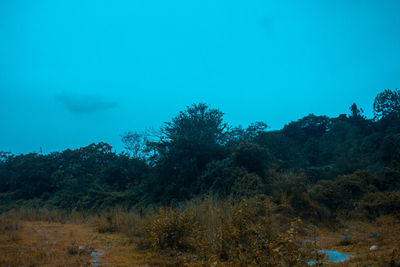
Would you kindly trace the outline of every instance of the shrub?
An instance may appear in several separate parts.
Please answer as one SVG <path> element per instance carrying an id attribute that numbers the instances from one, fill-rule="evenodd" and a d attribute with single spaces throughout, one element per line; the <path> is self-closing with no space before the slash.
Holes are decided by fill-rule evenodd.
<path id="1" fill-rule="evenodd" d="M 378 217 L 382 215 L 392 215 L 400 219 L 400 192 L 378 192 L 376 193 L 369 193 L 365 195 L 361 202 L 361 208 L 365 211 L 368 218 L 373 219 Z"/>
<path id="2" fill-rule="evenodd" d="M 258 196 L 236 200 L 229 198 L 223 201 L 216 201 L 208 199 L 191 209 L 201 210 L 201 216 L 209 219 L 200 224 L 205 226 L 203 231 L 198 233 L 204 235 L 197 238 L 198 247 L 195 252 L 200 259 L 201 264 L 208 266 L 215 264 L 223 266 L 271 266 L 286 265 L 290 263 L 296 262 L 296 264 L 305 262 L 306 254 L 306 250 L 301 250 L 303 246 L 298 238 L 298 231 L 301 227 L 297 220 L 292 224 L 288 231 L 284 231 L 283 234 L 278 234 L 279 228 L 276 224 L 273 212 L 275 208 L 274 204 L 264 195 L 258 195 Z M 285 244 L 289 239 L 291 244 Z"/>
<path id="3" fill-rule="evenodd" d="M 299 219 L 293 219 L 288 230 L 283 233 L 279 235 L 277 239 L 270 243 L 269 247 L 271 259 L 269 259 L 270 266 L 307 266 L 307 262 L 306 260 L 310 255 L 311 251 L 307 250 L 302 243 L 298 239 L 299 231 L 302 231 L 302 221 Z"/>
<path id="4" fill-rule="evenodd" d="M 102 216 L 100 216 L 97 220 L 97 230 L 99 233 L 114 232 L 119 231 L 122 226 L 126 224 L 126 213 L 120 208 L 116 208 L 112 210 L 107 212 Z"/>
<path id="5" fill-rule="evenodd" d="M 176 207 L 159 208 L 157 212 L 150 209 L 141 211 L 140 216 L 133 214 L 124 214 L 124 220 L 117 224 L 113 217 L 103 217 L 107 227 L 117 225 L 116 229 L 138 239 L 142 248 L 148 248 L 159 254 L 170 255 L 172 260 L 176 263 L 192 266 L 303 266 L 313 252 L 300 238 L 304 233 L 301 221 L 297 219 L 293 220 L 289 225 L 280 225 L 280 215 L 274 214 L 276 207 L 266 195 L 258 195 L 251 198 L 236 199 L 229 197 L 223 200 L 216 200 L 215 196 L 180 204 Z"/>
<path id="6" fill-rule="evenodd" d="M 145 229 L 146 233 L 145 237 L 148 241 L 151 248 L 158 250 L 189 251 L 194 249 L 196 245 L 195 238 L 200 228 L 195 220 L 194 213 L 189 210 L 180 211 L 179 209 L 167 208 L 160 208 L 158 214 L 151 220 L 149 222 Z"/>
<path id="7" fill-rule="evenodd" d="M 264 185 L 261 177 L 255 173 L 246 173 L 244 174 L 236 177 L 236 178 L 232 186 L 231 192 L 232 194 L 235 199 L 248 198 L 255 196 L 264 192 L 265 190 L 265 185 Z"/>
<path id="8" fill-rule="evenodd" d="M 378 177 L 374 174 L 368 171 L 358 170 L 351 174 L 340 176 L 335 181 L 321 180 L 313 187 L 312 195 L 315 200 L 327 206 L 333 211 L 337 213 L 341 210 L 358 210 L 360 203 L 360 201 L 365 194 L 371 192 L 375 192 L 378 190 L 376 186 L 378 183 Z"/>
<path id="9" fill-rule="evenodd" d="M 219 211 L 215 225 L 215 229 L 214 234 L 209 240 L 211 250 L 209 254 L 215 253 L 220 261 L 226 261 L 238 266 L 248 266 L 256 264 L 258 262 L 265 262 L 269 254 L 269 243 L 276 236 L 272 222 L 271 212 L 272 208 L 269 199 L 262 197 L 254 197 L 250 199 L 242 199 L 237 203 L 228 207 L 230 213 Z"/>

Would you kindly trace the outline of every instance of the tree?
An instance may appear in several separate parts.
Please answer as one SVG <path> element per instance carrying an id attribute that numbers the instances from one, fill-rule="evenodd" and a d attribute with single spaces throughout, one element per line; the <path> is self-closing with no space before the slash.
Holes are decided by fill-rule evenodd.
<path id="1" fill-rule="evenodd" d="M 212 109 L 206 104 L 200 103 L 187 107 L 186 111 L 181 111 L 171 122 L 167 122 L 161 130 L 161 134 L 158 142 L 154 142 L 149 145 L 154 146 L 156 153 L 156 163 L 158 171 L 157 176 L 157 183 L 165 185 L 163 194 L 171 194 L 170 196 L 164 195 L 162 199 L 168 199 L 174 195 L 174 198 L 187 198 L 197 190 L 192 187 L 209 162 L 222 159 L 225 154 L 224 144 L 227 142 L 226 137 L 227 124 L 223 120 L 223 113 L 217 109 Z"/>
<path id="2" fill-rule="evenodd" d="M 255 142 L 257 138 L 259 138 L 262 134 L 266 133 L 266 129 L 269 128 L 267 124 L 263 122 L 254 122 L 256 123 L 252 123 L 245 129 L 240 125 L 229 130 L 227 134 L 230 145 L 234 145 L 232 146 L 238 145 L 242 143 L 246 143 Z"/>
<path id="3" fill-rule="evenodd" d="M 186 111 L 181 111 L 178 116 L 172 119 L 172 122 L 167 122 L 162 131 L 164 143 L 175 144 L 181 141 L 193 141 L 195 138 L 198 143 L 207 144 L 220 145 L 225 142 L 225 130 L 227 129 L 227 125 L 223 120 L 224 113 L 216 109 L 212 109 L 206 104 L 200 103 L 187 107 Z"/>
<path id="4" fill-rule="evenodd" d="M 24 155 L 22 154 L 17 156 L 9 157 L 7 161 L 4 162 L 5 172 L 0 171 L 1 176 L 6 175 L 0 179 L 1 180 L 6 179 L 5 185 L 7 190 L 13 193 L 16 198 L 21 199 L 29 199 L 37 197 L 41 197 L 43 193 L 53 193 L 56 188 L 55 184 L 51 177 L 51 173 L 57 169 L 57 164 L 52 154 L 48 155 L 39 155 L 34 153 Z"/>
<path id="5" fill-rule="evenodd" d="M 400 90 L 398 89 L 393 90 L 387 89 L 377 95 L 375 99 L 373 107 L 374 109 L 375 119 L 379 119 L 391 116 L 399 116 L 400 112 Z"/>
<path id="6" fill-rule="evenodd" d="M 321 136 L 330 129 L 332 122 L 327 116 L 315 116 L 314 114 L 310 114 L 295 122 L 292 122 L 287 125 L 285 125 L 283 129 L 283 133 L 287 136 L 299 142 L 304 142 L 311 138 L 317 138 Z"/>
<path id="7" fill-rule="evenodd" d="M 121 140 L 124 144 L 124 148 L 131 154 L 133 158 L 140 159 L 144 158 L 145 156 L 146 142 L 146 138 L 145 134 L 137 132 L 129 132 L 122 136 Z"/>
<path id="8" fill-rule="evenodd" d="M 358 109 L 358 105 L 357 107 L 356 103 L 354 103 L 350 106 L 349 110 L 350 108 L 350 118 L 356 119 L 357 118 L 365 118 L 365 116 L 363 114 L 364 112 L 362 108 L 360 109 Z"/>
<path id="9" fill-rule="evenodd" d="M 263 178 L 265 170 L 271 165 L 272 158 L 268 150 L 260 145 L 252 143 L 243 143 L 236 147 L 231 156 L 234 161 L 235 165 L 241 167 L 245 168 L 248 172 L 252 172 L 257 174 Z"/>

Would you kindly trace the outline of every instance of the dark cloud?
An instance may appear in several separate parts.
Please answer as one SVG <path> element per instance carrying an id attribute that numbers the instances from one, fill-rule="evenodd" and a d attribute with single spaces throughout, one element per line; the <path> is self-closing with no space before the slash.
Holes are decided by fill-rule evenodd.
<path id="1" fill-rule="evenodd" d="M 64 92 L 56 96 L 56 100 L 60 103 L 64 105 L 70 112 L 77 114 L 87 113 L 91 113 L 111 109 L 116 107 L 118 103 L 111 101 L 107 100 L 100 96 L 96 95 L 85 95 L 69 93 Z"/>

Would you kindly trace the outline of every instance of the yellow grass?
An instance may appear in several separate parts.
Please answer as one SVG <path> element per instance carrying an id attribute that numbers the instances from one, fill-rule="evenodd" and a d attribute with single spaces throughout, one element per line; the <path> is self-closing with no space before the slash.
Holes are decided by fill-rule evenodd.
<path id="1" fill-rule="evenodd" d="M 99 234 L 96 230 L 94 225 L 83 224 L 79 225 L 73 224 L 66 224 L 38 221 L 22 221 L 18 222 L 18 229 L 11 229 L 6 225 L 13 222 L 10 220 L 1 219 L 0 242 L 0 266 L 90 266 L 91 262 L 94 258 L 91 254 L 92 250 L 99 252 L 104 252 L 97 262 L 109 266 L 165 266 L 168 262 L 161 257 L 157 257 L 149 252 L 141 251 L 137 250 L 135 245 L 130 243 L 128 239 L 120 234 Z"/>
<path id="2" fill-rule="evenodd" d="M 97 262 L 107 266 L 140 266 L 144 267 L 157 266 L 198 266 L 195 261 L 185 262 L 184 257 L 166 253 L 140 249 L 126 233 L 99 233 L 96 224 L 82 223 L 78 224 L 20 220 L 0 217 L 0 266 L 90 266 L 94 258 L 91 251 L 104 252 L 104 254 L 99 256 Z M 339 230 L 333 230 L 326 228 L 322 228 L 317 231 L 318 235 L 317 239 L 319 248 L 338 251 L 355 256 L 349 260 L 338 264 L 328 263 L 323 266 L 398 266 L 392 264 L 400 261 L 400 255 L 399 251 L 400 245 L 400 222 L 392 217 L 382 217 L 371 223 L 360 221 L 346 221 Z M 348 242 L 343 242 L 341 235 L 353 236 Z M 378 245 L 378 251 L 369 251 L 372 245 Z M 378 233 L 378 238 L 369 238 L 374 233 Z"/>
<path id="3" fill-rule="evenodd" d="M 90 251 L 82 249 L 75 254 L 71 253 L 76 246 L 83 246 L 88 247 L 90 244 L 90 237 L 82 226 L 66 224 L 64 225 L 56 223 L 38 222 L 21 222 L 21 227 L 17 230 L 3 230 L 0 234 L 0 263 L 4 266 L 64 266 L 68 265 L 81 266 L 89 265 L 90 255 Z"/>
<path id="4" fill-rule="evenodd" d="M 389 265 L 391 264 L 400 263 L 400 221 L 392 217 L 380 217 L 374 222 L 369 223 L 364 221 L 357 221 L 355 220 L 346 222 L 344 226 L 339 229 L 341 230 L 332 231 L 328 229 L 321 229 L 320 231 L 319 244 L 322 249 L 334 250 L 355 256 L 342 264 L 330 264 L 333 266 L 400 266 L 398 265 Z M 379 247 L 376 251 L 371 251 L 370 248 L 373 244 Z M 351 236 L 351 239 L 346 240 L 339 235 Z M 378 237 L 374 238 L 370 236 L 374 233 L 378 233 Z"/>

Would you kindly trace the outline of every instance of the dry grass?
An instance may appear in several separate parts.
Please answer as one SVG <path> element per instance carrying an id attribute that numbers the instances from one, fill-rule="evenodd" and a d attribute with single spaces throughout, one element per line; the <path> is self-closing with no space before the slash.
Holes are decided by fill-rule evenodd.
<path id="1" fill-rule="evenodd" d="M 80 226 L 76 225 L 54 223 L 42 222 L 31 222 L 25 221 L 20 223 L 22 228 L 12 231 L 3 231 L 0 235 L 0 262 L 2 266 L 63 266 L 67 265 L 82 266 L 88 265 L 90 258 L 90 253 L 71 253 L 71 246 L 78 243 L 84 247 L 89 247 L 90 240 L 86 234 L 86 230 Z M 13 232 L 18 238 L 12 238 L 9 232 Z"/>
<path id="2" fill-rule="evenodd" d="M 195 201 L 187 203 L 181 207 L 171 208 L 162 208 L 157 211 L 145 212 L 142 216 L 132 213 L 128 213 L 102 217 L 99 226 L 98 230 L 102 232 L 106 229 L 119 229 L 132 241 L 138 243 L 148 251 L 152 251 L 153 255 L 163 260 L 158 264 L 176 266 L 256 266 L 307 266 L 306 262 L 312 255 L 312 249 L 304 244 L 304 239 L 300 237 L 300 232 L 304 232 L 301 221 L 295 220 L 284 225 L 280 225 L 281 217 L 272 215 L 273 205 L 267 197 L 256 197 L 249 199 L 243 199 L 237 202 L 230 199 L 219 201 L 208 198 L 202 201 Z M 117 213 L 123 213 L 120 209 Z"/>
<path id="3" fill-rule="evenodd" d="M 87 224 L 74 224 L 42 221 L 14 220 L 0 216 L 0 266 L 90 266 L 93 260 L 92 251 L 103 252 L 105 253 L 99 256 L 97 263 L 101 263 L 109 266 L 167 266 L 169 261 L 161 256 L 156 256 L 148 251 L 139 251 L 136 246 L 124 235 L 113 233 L 100 234 L 96 229 L 95 225 Z"/>
<path id="4" fill-rule="evenodd" d="M 135 214 L 125 214 L 125 219 L 130 220 L 131 236 L 140 237 L 132 240 L 139 241 L 153 251 L 154 255 L 163 256 L 166 262 L 174 262 L 175 266 L 181 265 L 188 266 L 307 266 L 306 261 L 317 258 L 324 266 L 398 266 L 400 259 L 400 221 L 394 217 L 387 216 L 379 218 L 375 221 L 357 220 L 346 221 L 332 228 L 320 228 L 293 220 L 291 224 L 287 224 L 288 219 L 275 212 L 279 209 L 266 199 L 259 199 L 255 198 L 234 202 L 230 200 L 216 201 L 209 199 L 197 202 L 191 202 L 182 207 L 173 209 L 163 209 L 140 217 Z M 334 250 L 355 256 L 342 263 L 329 263 L 324 256 L 317 253 L 319 249 Z M 118 229 L 130 229 L 121 220 Z M 372 245 L 378 245 L 378 251 L 369 251 Z M 378 238 L 370 237 L 373 233 L 378 233 Z M 351 236 L 351 239 L 345 239 L 339 235 Z"/>
<path id="5" fill-rule="evenodd" d="M 336 266 L 400 266 L 395 264 L 400 264 L 400 221 L 394 217 L 386 216 L 382 216 L 373 222 L 359 221 L 354 220 L 345 222 L 341 229 L 333 232 L 329 229 L 320 229 L 319 246 L 324 249 L 334 250 L 355 256 L 346 262 Z M 371 245 L 378 245 L 378 250 L 374 251 L 370 251 Z M 351 236 L 351 239 L 345 240 L 339 235 Z M 379 235 L 376 237 L 370 237 L 375 233 Z"/>
<path id="6" fill-rule="evenodd" d="M 112 266 L 307 266 L 306 261 L 320 256 L 314 251 L 321 249 L 328 249 L 354 255 L 349 261 L 337 264 L 328 263 L 320 257 L 325 266 L 393 266 L 400 261 L 400 253 L 396 249 L 400 248 L 400 221 L 392 216 L 380 217 L 375 222 L 357 221 L 345 221 L 334 230 L 330 228 L 318 228 L 294 219 L 288 224 L 288 218 L 282 218 L 274 205 L 264 198 L 259 199 L 255 198 L 234 202 L 230 200 L 218 201 L 207 199 L 203 201 L 191 202 L 180 208 L 167 208 L 155 211 L 125 213 L 122 209 L 112 210 L 99 217 L 92 219 L 77 213 L 69 217 L 44 212 L 35 216 L 26 212 L 22 215 L 15 212 L 0 216 L 0 266 L 89 266 L 94 259 L 91 254 L 92 250 L 105 253 L 98 256 L 97 262 Z M 377 245 L 379 250 L 373 251 L 368 249 L 373 245 Z M 344 240 L 340 235 L 352 236 L 350 240 Z M 26 219 L 44 219 L 44 221 L 31 221 Z M 51 222 L 50 218 L 57 220 L 63 222 Z M 374 233 L 378 233 L 377 237 L 369 237 Z M 66 222 L 73 220 L 76 224 Z"/>

